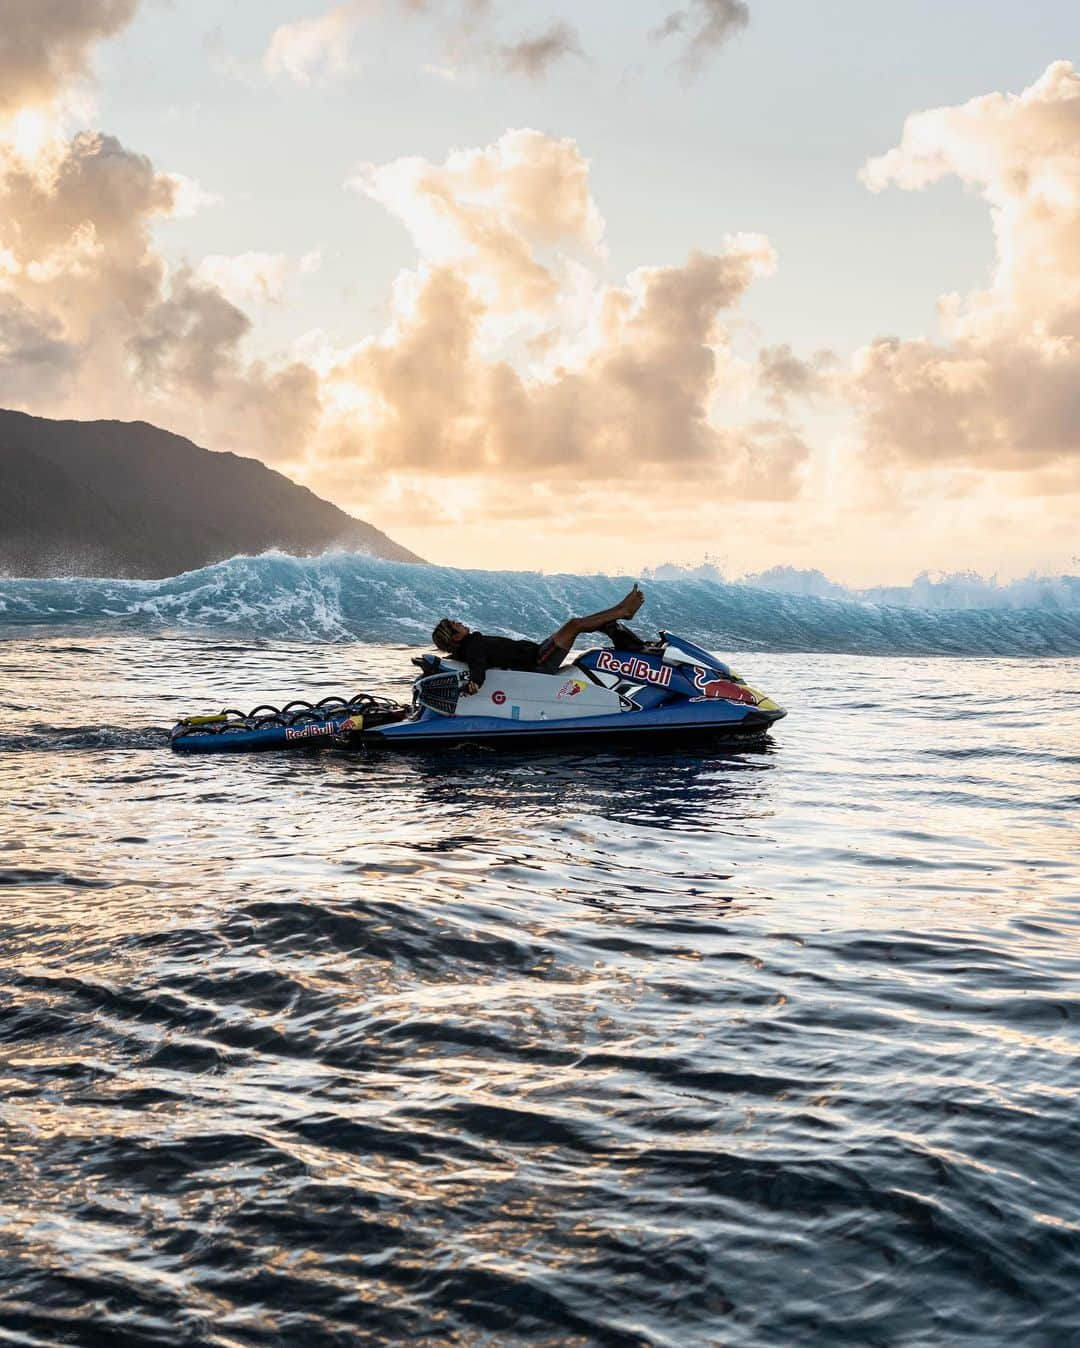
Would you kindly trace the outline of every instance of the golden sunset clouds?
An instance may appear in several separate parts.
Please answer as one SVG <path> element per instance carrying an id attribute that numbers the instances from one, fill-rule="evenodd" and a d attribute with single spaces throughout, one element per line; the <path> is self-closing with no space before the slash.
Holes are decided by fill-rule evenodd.
<path id="1" fill-rule="evenodd" d="M 883 339 L 855 354 L 851 395 L 863 418 L 867 452 L 920 464 L 959 464 L 1005 470 L 1070 469 L 1060 480 L 1080 487 L 1080 76 L 1067 61 L 1052 64 L 1039 80 L 1019 95 L 991 94 L 958 106 L 925 111 L 908 119 L 899 146 L 866 165 L 862 177 L 874 192 L 892 185 L 919 191 L 952 174 L 989 203 L 995 243 L 995 265 L 989 287 L 964 296 L 944 295 L 939 303 L 942 341 Z"/>
<path id="2" fill-rule="evenodd" d="M 771 275 L 776 261 L 767 240 L 755 235 L 730 237 L 716 253 L 695 252 L 683 265 L 637 269 L 619 286 L 601 283 L 603 221 L 590 192 L 587 162 L 574 142 L 514 129 L 489 146 L 452 153 L 442 165 L 413 159 L 363 168 L 350 184 L 390 210 L 407 228 L 419 255 L 417 268 L 401 273 L 394 286 L 391 321 L 383 333 L 345 352 L 324 353 L 320 366 L 329 413 L 324 428 L 333 455 L 392 470 L 479 478 L 523 474 L 582 482 L 613 475 L 626 483 L 666 467 L 735 494 L 772 497 L 793 495 L 806 449 L 792 432 L 779 436 L 774 422 L 721 432 L 709 419 L 709 404 L 733 369 L 723 322 L 756 277 Z"/>
<path id="3" fill-rule="evenodd" d="M 37 28 L 16 25 L 0 59 L 7 76 L 0 107 L 0 404 L 48 415 L 151 420 L 213 447 L 258 456 L 398 533 L 419 551 L 437 558 L 469 533 L 476 563 L 529 522 L 595 537 L 641 536 L 642 547 L 707 551 L 720 535 L 759 550 L 756 563 L 812 557 L 824 538 L 835 556 L 872 556 L 892 529 L 922 542 L 944 517 L 968 550 L 998 544 L 1009 520 L 1026 527 L 1080 486 L 1080 74 L 1058 61 L 1021 94 L 995 93 L 909 116 L 894 148 L 866 163 L 861 175 L 888 234 L 889 188 L 919 191 L 953 177 L 984 202 L 996 254 L 986 286 L 927 307 L 925 336 L 891 336 L 888 311 L 875 329 L 836 353 L 793 342 L 782 307 L 765 326 L 746 319 L 758 295 L 783 294 L 784 264 L 769 239 L 673 195 L 662 207 L 686 218 L 686 245 L 626 253 L 626 227 L 584 139 L 498 122 L 489 135 L 426 134 L 431 152 L 373 156 L 362 124 L 347 142 L 356 151 L 332 163 L 333 199 L 304 203 L 313 231 L 292 253 L 249 228 L 229 232 L 229 198 L 218 180 L 199 185 L 102 130 L 82 129 L 94 45 L 133 18 L 135 2 L 43 5 Z M 266 70 L 244 97 L 311 100 L 319 91 L 302 86 L 346 74 L 356 37 L 375 2 L 320 8 L 257 38 Z M 569 53 L 570 33 L 544 46 L 545 29 L 512 31 L 512 9 L 494 4 L 386 4 L 382 14 L 438 25 L 493 70 L 510 69 L 513 43 L 541 42 L 516 73 L 534 75 Z M 695 0 L 680 7 L 657 3 L 653 35 L 677 60 L 696 64 L 746 25 L 745 5 Z M 324 323 L 298 300 L 326 282 L 318 219 L 328 210 L 357 224 L 337 236 L 336 278 L 362 272 L 380 300 Z M 194 256 L 162 246 L 172 223 L 213 203 Z M 364 238 L 374 219 L 394 241 L 394 265 L 375 265 Z M 828 293 L 842 306 L 846 279 L 839 274 Z M 279 177 L 286 194 L 294 166 L 284 156 Z M 1059 505 L 1054 527 L 1063 538 L 1070 514 Z"/>
<path id="4" fill-rule="evenodd" d="M 2 284 L 5 396 L 17 401 L 31 389 L 38 405 L 143 416 L 288 466 L 309 478 L 402 474 L 471 477 L 482 498 L 485 478 L 521 473 L 585 481 L 614 474 L 624 481 L 678 464 L 681 474 L 736 494 L 767 498 L 792 496 L 807 449 L 793 430 L 769 418 L 722 431 L 711 422 L 708 407 L 725 380 L 739 382 L 723 322 L 753 281 L 775 270 L 774 252 L 761 236 L 733 236 L 715 253 L 694 252 L 682 265 L 639 268 L 620 285 L 602 283 L 604 221 L 590 191 L 588 163 L 575 143 L 521 128 L 484 147 L 451 152 L 442 163 L 405 159 L 357 169 L 348 185 L 383 206 L 407 228 L 417 253 L 416 266 L 401 273 L 391 287 L 391 318 L 382 332 L 340 349 L 309 336 L 306 356 L 273 368 L 244 355 L 252 320 L 244 306 L 281 297 L 289 259 L 266 253 L 208 256 L 196 267 L 169 268 L 152 245 L 151 222 L 176 210 L 177 182 L 111 137 L 91 132 L 51 144 L 32 161 L 9 149 L 0 186 L 0 242 L 7 263 Z"/>

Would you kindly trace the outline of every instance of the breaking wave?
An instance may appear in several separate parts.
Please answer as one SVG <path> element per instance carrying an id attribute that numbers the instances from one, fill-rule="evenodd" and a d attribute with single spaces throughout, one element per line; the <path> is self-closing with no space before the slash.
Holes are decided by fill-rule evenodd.
<path id="1" fill-rule="evenodd" d="M 271 552 L 257 557 L 240 557 L 163 580 L 89 579 L 0 579 L 0 634 L 26 633 L 27 629 L 155 630 L 202 629 L 282 640 L 426 643 L 434 620 L 443 613 L 457 614 L 477 628 L 533 636 L 555 629 L 567 616 L 603 606 L 625 592 L 631 578 L 469 570 L 389 562 L 346 552 L 305 559 Z M 657 577 L 648 586 L 649 602 L 637 625 L 644 631 L 653 624 L 681 632 L 716 649 L 915 655 L 1080 655 L 1080 604 L 1062 608 L 1060 585 L 1053 606 L 922 608 L 783 592 L 693 575 L 669 579 Z"/>

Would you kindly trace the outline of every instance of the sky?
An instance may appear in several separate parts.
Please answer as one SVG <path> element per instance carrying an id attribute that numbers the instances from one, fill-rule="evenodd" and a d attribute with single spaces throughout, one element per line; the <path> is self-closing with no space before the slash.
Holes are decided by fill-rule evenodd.
<path id="1" fill-rule="evenodd" d="M 0 0 L 0 404 L 54 417 L 146 419 L 214 448 L 255 456 L 378 526 L 431 561 L 464 566 L 611 572 L 712 558 L 733 574 L 776 566 L 818 567 L 847 584 L 900 583 L 922 569 L 1016 574 L 1076 570 L 1080 541 L 1080 79 L 1080 7 L 1065 0 L 912 0 L 903 7 L 846 0 L 594 0 L 587 4 L 487 0 L 79 0 Z"/>

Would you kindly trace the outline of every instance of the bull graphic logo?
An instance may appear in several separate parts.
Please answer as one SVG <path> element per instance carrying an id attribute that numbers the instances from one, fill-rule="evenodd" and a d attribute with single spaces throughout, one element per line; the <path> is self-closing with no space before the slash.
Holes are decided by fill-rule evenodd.
<path id="1" fill-rule="evenodd" d="M 558 692 L 557 697 L 559 699 L 566 697 L 572 698 L 578 695 L 586 689 L 587 685 L 586 681 L 575 678 L 569 678 L 561 687 Z"/>
<path id="2" fill-rule="evenodd" d="M 752 691 L 747 687 L 726 679 L 717 677 L 705 669 L 695 666 L 693 681 L 695 686 L 699 691 L 699 696 L 690 700 L 695 702 L 712 699 L 725 699 L 746 704 L 755 705 L 757 700 Z"/>

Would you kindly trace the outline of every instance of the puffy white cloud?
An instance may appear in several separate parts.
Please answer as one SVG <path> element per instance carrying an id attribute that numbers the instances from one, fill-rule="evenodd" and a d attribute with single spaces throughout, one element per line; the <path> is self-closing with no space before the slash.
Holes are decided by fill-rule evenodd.
<path id="1" fill-rule="evenodd" d="M 253 251 L 236 255 L 209 255 L 201 260 L 196 273 L 200 280 L 214 287 L 235 304 L 241 305 L 247 302 L 273 302 L 281 300 L 290 270 L 290 263 L 287 255 Z M 300 264 L 300 270 L 313 270 L 307 254 Z"/>
<path id="2" fill-rule="evenodd" d="M 193 217 L 207 207 L 220 205 L 223 199 L 220 195 L 206 190 L 198 181 L 183 174 L 172 172 L 159 175 L 170 183 L 172 190 L 172 204 L 169 214 L 172 219 L 187 219 Z"/>
<path id="3" fill-rule="evenodd" d="M 684 265 L 638 269 L 621 286 L 581 285 L 570 254 L 599 261 L 603 224 L 589 191 L 587 164 L 575 143 L 515 130 L 488 147 L 452 153 L 442 166 L 414 159 L 365 169 L 353 183 L 393 212 L 407 226 L 420 254 L 419 266 L 400 275 L 394 289 L 391 321 L 384 333 L 320 362 L 330 418 L 316 454 L 340 472 L 347 461 L 408 473 L 524 475 L 564 481 L 564 489 L 605 477 L 627 480 L 660 476 L 671 463 L 688 479 L 752 498 L 787 497 L 796 491 L 808 448 L 787 424 L 773 420 L 722 431 L 710 422 L 709 408 L 732 366 L 721 316 L 735 307 L 754 278 L 772 272 L 776 262 L 767 241 L 757 236 L 730 237 L 721 253 L 693 253 Z M 526 348 L 540 359 L 490 355 L 482 338 L 492 313 L 545 316 L 551 323 Z M 578 324 L 567 319 L 576 307 L 562 305 L 567 286 L 579 285 Z"/>
<path id="4" fill-rule="evenodd" d="M 94 328 L 145 308 L 154 298 L 161 282 L 162 266 L 150 247 L 148 227 L 151 218 L 170 214 L 176 189 L 170 177 L 156 173 L 149 160 L 128 150 L 114 137 L 87 131 L 68 141 L 52 143 L 35 161 L 0 151 L 0 248 L 6 249 L 14 265 L 2 283 L 33 309 L 54 314 L 74 341 L 85 342 Z"/>
<path id="5" fill-rule="evenodd" d="M 561 284 L 553 266 L 545 263 L 540 254 L 545 248 L 570 247 L 595 255 L 601 247 L 603 221 L 590 194 L 587 162 L 574 141 L 556 139 L 528 130 L 510 130 L 488 147 L 453 151 L 440 166 L 421 159 L 401 159 L 382 166 L 365 166 L 350 181 L 350 185 L 383 205 L 406 226 L 422 258 L 432 265 L 454 267 L 490 306 L 506 310 L 538 310 L 554 304 Z"/>
<path id="6" fill-rule="evenodd" d="M 87 75 L 91 51 L 98 42 L 120 31 L 132 19 L 140 0 L 0 0 L 0 122 L 26 108 L 51 102 L 63 90 Z"/>
<path id="7" fill-rule="evenodd" d="M 350 48 L 355 28 L 367 6 L 348 0 L 321 14 L 279 26 L 273 33 L 263 59 L 264 67 L 270 75 L 284 75 L 301 84 L 308 84 L 318 80 L 339 77 L 350 70 Z"/>
<path id="8" fill-rule="evenodd" d="M 917 191 L 954 174 L 989 204 L 997 255 L 990 286 L 962 298 L 952 294 L 939 301 L 944 341 L 881 339 L 855 355 L 851 392 L 864 417 L 866 441 L 873 454 L 924 464 L 956 463 L 1003 469 L 1037 469 L 1080 454 L 1080 76 L 1068 62 L 1054 62 L 1038 81 L 1019 95 L 993 93 L 959 105 L 918 113 L 907 120 L 899 146 L 864 166 L 863 179 L 876 192 L 891 184 Z"/>

